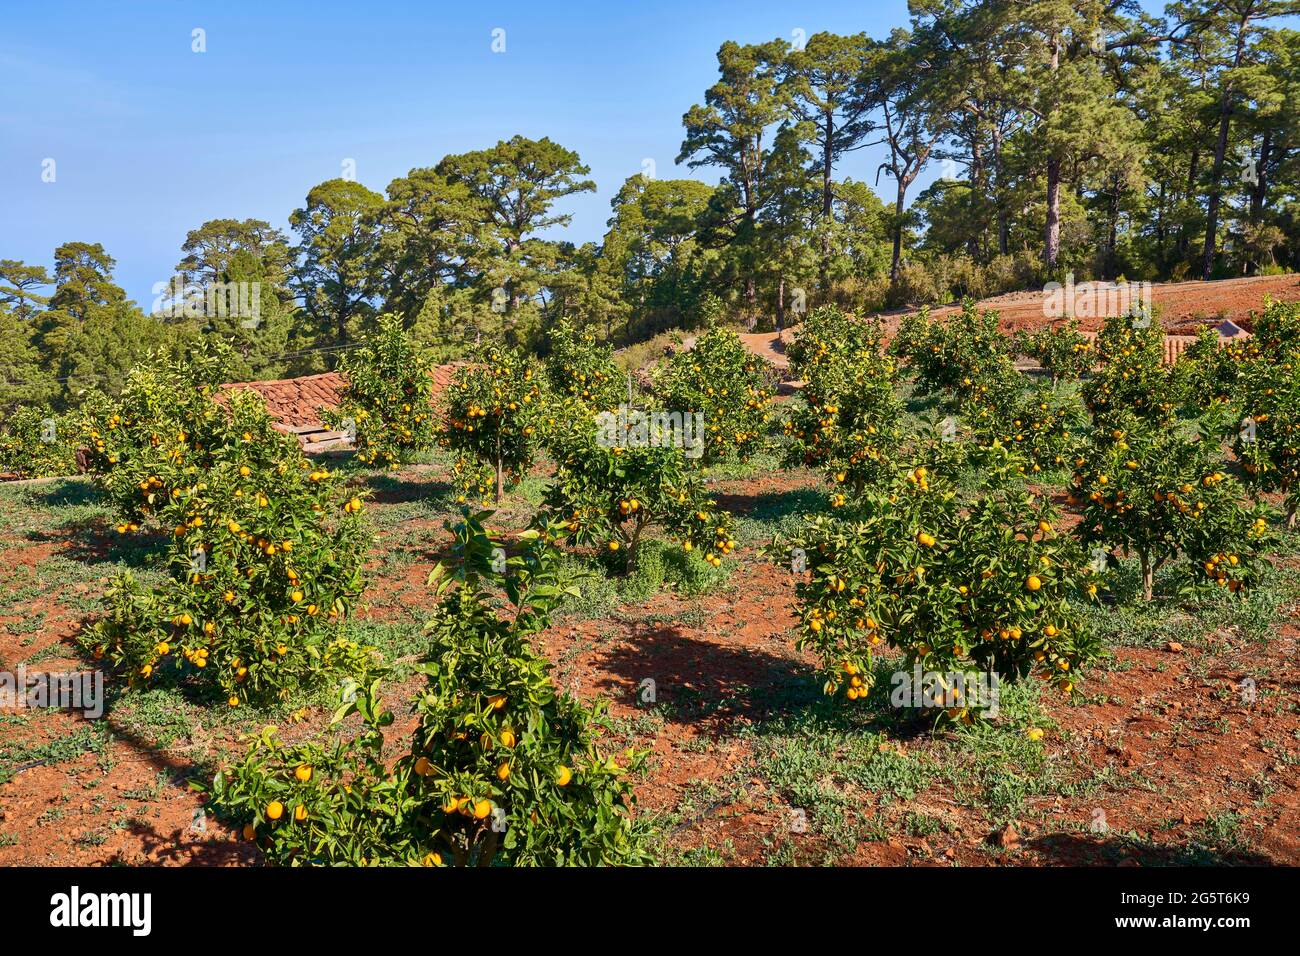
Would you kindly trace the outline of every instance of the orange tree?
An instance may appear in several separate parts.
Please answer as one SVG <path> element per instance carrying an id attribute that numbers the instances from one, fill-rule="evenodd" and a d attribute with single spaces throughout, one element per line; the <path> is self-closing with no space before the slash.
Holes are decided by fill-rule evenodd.
<path id="1" fill-rule="evenodd" d="M 1018 346 L 1025 354 L 1039 361 L 1051 375 L 1053 383 L 1077 380 L 1090 368 L 1094 355 L 1091 342 L 1080 333 L 1077 320 L 1071 318 L 1066 322 L 1037 330 L 1019 337 Z"/>
<path id="2" fill-rule="evenodd" d="M 1240 344 L 1248 357 L 1260 357 L 1274 363 L 1283 363 L 1295 359 L 1300 352 L 1300 302 L 1275 302 L 1269 301 L 1255 323 L 1253 336 L 1243 342 L 1237 341 L 1231 344 Z"/>
<path id="3" fill-rule="evenodd" d="M 538 523 L 559 527 L 561 535 L 580 545 L 594 546 L 605 565 L 619 572 L 635 572 L 640 545 L 651 527 L 658 527 L 679 540 L 684 551 L 701 550 L 705 561 L 717 568 L 734 547 L 731 516 L 708 497 L 699 471 L 690 467 L 684 451 L 671 443 L 671 434 L 657 431 L 651 444 L 613 445 L 590 432 L 575 434 L 562 450 L 557 449 L 557 470 L 547 492 Z"/>
<path id="4" fill-rule="evenodd" d="M 1293 527 L 1300 499 L 1300 303 L 1270 303 L 1255 323 L 1254 336 L 1243 341 L 1234 340 L 1220 350 L 1222 366 L 1231 363 L 1233 371 L 1233 397 L 1239 401 L 1240 425 L 1234 424 L 1234 452 L 1241 462 L 1247 483 L 1255 493 L 1279 491 L 1285 500 L 1287 527 Z"/>
<path id="5" fill-rule="evenodd" d="M 553 393 L 561 399 L 569 399 L 594 412 L 613 410 L 627 398 L 626 378 L 614 360 L 612 347 L 597 342 L 594 335 L 575 328 L 564 320 L 548 332 L 549 352 L 545 361 L 545 371 Z"/>
<path id="6" fill-rule="evenodd" d="M 1190 561 L 1192 585 L 1210 583 L 1235 592 L 1257 581 L 1265 565 L 1263 553 L 1270 537 L 1264 507 L 1247 505 L 1237 481 L 1223 472 L 1217 422 L 1202 421 L 1196 434 L 1185 434 L 1187 426 L 1155 427 L 1133 414 L 1111 417 L 1108 430 L 1096 429 L 1093 446 L 1075 460 L 1077 469 L 1070 490 L 1071 501 L 1082 506 L 1081 520 L 1076 530 L 1085 544 L 1119 549 L 1138 558 L 1144 599 L 1152 600 L 1154 576 L 1160 568 L 1184 554 Z"/>
<path id="7" fill-rule="evenodd" d="M 915 368 L 925 360 L 922 352 L 931 348 L 932 329 L 928 306 L 923 306 L 919 311 L 905 315 L 900 321 L 898 328 L 888 347 L 889 354 L 905 365 Z"/>
<path id="8" fill-rule="evenodd" d="M 242 761 L 223 770 L 213 781 L 210 800 L 215 810 L 234 821 L 276 864 L 427 865 L 602 865 L 647 863 L 643 826 L 630 820 L 631 774 L 639 768 L 644 756 L 629 750 L 621 761 L 600 752 L 597 740 L 604 726 L 605 703 L 586 704 L 557 690 L 549 677 L 550 665 L 527 640 L 545 626 L 562 591 L 555 572 L 557 554 L 550 531 L 532 529 L 519 537 L 520 551 L 501 563 L 504 547 L 483 528 L 486 512 L 467 516 L 453 527 L 459 561 L 454 574 L 440 565 L 431 575 L 441 599 L 428 629 L 433 647 L 418 669 L 428 681 L 412 703 L 416 724 L 406 753 L 389 766 L 383 759 L 383 728 L 393 724 L 392 714 L 382 710 L 373 684 L 337 710 L 336 722 L 358 711 L 366 729 L 357 739 L 339 744 L 282 744 L 272 733 L 259 736 Z M 500 591 L 509 605 L 504 615 L 494 605 Z"/>
<path id="9" fill-rule="evenodd" d="M 1300 498 L 1300 363 L 1294 359 L 1275 363 L 1260 358 L 1245 366 L 1239 388 L 1240 408 L 1244 414 L 1233 440 L 1233 450 L 1242 467 L 1246 483 L 1254 492 L 1280 492 L 1285 502 L 1287 528 L 1294 525 Z"/>
<path id="10" fill-rule="evenodd" d="M 20 407 L 0 421 L 0 472 L 12 472 L 23 478 L 72 475 L 78 472 L 73 438 L 75 433 L 72 421 L 47 409 Z"/>
<path id="11" fill-rule="evenodd" d="M 873 650 L 883 646 L 901 651 L 903 670 L 916 665 L 949 681 L 957 674 L 994 672 L 1002 682 L 1034 675 L 1054 681 L 1063 692 L 1072 692 L 1079 668 L 1096 654 L 1096 642 L 1086 626 L 1079 604 L 1095 598 L 1098 585 L 1076 540 L 1057 531 L 1057 516 L 1048 501 L 1029 495 L 1014 469 L 1014 461 L 997 448 L 982 455 L 984 467 L 980 485 L 960 492 L 944 465 L 904 467 L 887 486 L 869 489 L 833 517 L 816 515 L 793 544 L 809 575 L 795 585 L 800 604 L 800 648 L 811 648 L 822 660 L 827 694 L 845 693 L 850 700 L 866 699 L 873 680 Z M 967 718 L 985 706 L 949 698 L 948 716 Z"/>
<path id="12" fill-rule="evenodd" d="M 1096 425 L 1104 430 L 1113 430 L 1112 420 L 1123 420 L 1132 415 L 1152 424 L 1162 424 L 1170 422 L 1176 403 L 1171 372 L 1164 365 L 1164 333 L 1159 323 L 1154 321 L 1144 323 L 1135 317 L 1113 316 L 1106 319 L 1097 339 L 1096 348 L 1099 365 L 1084 384 L 1083 397 Z"/>
<path id="13" fill-rule="evenodd" d="M 731 457 L 746 459 L 762 447 L 769 416 L 768 406 L 773 394 L 770 366 L 761 358 L 748 351 L 735 331 L 714 325 L 696 339 L 693 349 L 675 354 L 657 376 L 653 390 L 664 408 L 683 414 L 703 413 L 706 437 L 702 460 L 711 462 Z"/>
<path id="14" fill-rule="evenodd" d="M 901 440 L 902 404 L 895 392 L 896 367 L 892 358 L 881 353 L 879 326 L 851 320 L 837 309 L 827 307 L 812 312 L 788 350 L 794 374 L 805 382 L 802 406 L 797 408 L 782 426 L 791 440 L 786 452 L 787 464 L 822 467 L 836 484 L 844 484 L 858 492 L 890 469 Z"/>
<path id="15" fill-rule="evenodd" d="M 379 316 L 377 333 L 367 344 L 341 358 L 339 369 L 347 381 L 338 408 L 322 410 L 323 419 L 334 428 L 347 428 L 355 434 L 356 457 L 359 462 L 395 469 L 412 454 L 432 447 L 435 440 L 435 424 L 431 404 L 432 382 L 429 364 L 418 354 L 398 315 Z"/>
<path id="16" fill-rule="evenodd" d="M 974 440 L 985 445 L 997 441 L 1024 460 L 1023 470 L 1032 474 L 1069 466 L 1080 446 L 1088 423 L 1087 414 L 1076 391 L 1042 385 L 1026 387 L 1020 374 L 991 383 L 982 400 L 967 402 L 962 409 L 963 418 L 969 422 Z"/>
<path id="17" fill-rule="evenodd" d="M 960 401 L 980 400 L 999 382 L 1016 375 L 1007 340 L 998 330 L 998 312 L 991 310 L 978 313 L 972 301 L 965 300 L 961 313 L 945 321 L 930 319 L 924 311 L 906 322 L 891 348 L 914 371 L 918 391 L 929 394 L 947 392 Z"/>
<path id="18" fill-rule="evenodd" d="M 1182 352 L 1171 371 L 1172 389 L 1181 399 L 1183 404 L 1193 409 L 1208 401 L 1229 402 L 1234 400 L 1241 380 L 1241 369 L 1248 362 L 1242 350 L 1222 348 L 1217 330 L 1203 326 L 1197 333 L 1196 341 Z"/>
<path id="19" fill-rule="evenodd" d="M 1198 332 L 1197 341 L 1181 354 L 1176 370 L 1186 404 L 1194 406 L 1202 405 L 1206 396 L 1226 402 L 1239 400 L 1241 391 L 1250 389 L 1252 381 L 1264 370 L 1295 365 L 1300 351 L 1300 303 L 1266 302 L 1263 313 L 1256 319 L 1252 336 L 1221 340 L 1214 328 L 1203 327 Z"/>
<path id="20" fill-rule="evenodd" d="M 543 419 L 541 386 L 533 361 L 518 350 L 500 346 L 485 348 L 472 363 L 459 369 L 444 394 L 445 416 L 439 442 L 457 455 L 453 470 L 460 503 L 476 497 L 485 503 L 490 486 L 498 503 L 507 485 L 519 482 L 533 462 L 540 442 Z"/>
<path id="21" fill-rule="evenodd" d="M 287 695 L 291 689 L 334 674 L 363 674 L 372 666 L 370 650 L 338 637 L 336 629 L 363 588 L 362 564 L 369 539 L 360 498 L 346 491 L 334 475 L 307 462 L 295 440 L 275 430 L 260 398 L 249 391 L 234 394 L 225 408 L 211 400 L 209 385 L 224 357 L 223 346 L 208 344 L 176 362 L 145 365 L 131 372 L 120 400 L 102 421 L 87 421 L 86 428 L 101 435 L 90 456 L 90 469 L 121 515 L 117 531 L 129 535 L 149 520 L 171 532 L 165 566 L 171 578 L 157 590 L 144 590 L 128 571 L 109 588 L 107 614 L 80 640 L 95 655 L 129 671 L 132 684 L 143 684 L 168 675 L 219 687 L 232 707 L 245 700 Z"/>

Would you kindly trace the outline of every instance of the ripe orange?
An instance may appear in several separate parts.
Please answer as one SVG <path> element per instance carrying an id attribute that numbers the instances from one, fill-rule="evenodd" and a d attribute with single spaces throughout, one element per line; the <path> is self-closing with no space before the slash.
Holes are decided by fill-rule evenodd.
<path id="1" fill-rule="evenodd" d="M 479 800 L 473 804 L 473 815 L 475 819 L 484 819 L 491 813 L 492 805 L 489 800 Z"/>
<path id="2" fill-rule="evenodd" d="M 272 801 L 266 806 L 265 815 L 271 821 L 277 820 L 283 815 L 284 809 L 283 804 L 278 801 Z"/>
<path id="3" fill-rule="evenodd" d="M 301 765 L 296 768 L 294 774 L 296 779 L 300 782 L 307 782 L 311 780 L 313 773 L 312 767 L 308 765 Z"/>
<path id="4" fill-rule="evenodd" d="M 555 780 L 558 786 L 563 787 L 567 785 L 572 780 L 572 771 L 567 767 L 562 765 L 557 768 Z"/>
<path id="5" fill-rule="evenodd" d="M 308 812 L 305 806 L 300 804 L 295 808 L 294 815 L 294 821 L 301 822 L 307 819 Z"/>
<path id="6" fill-rule="evenodd" d="M 1030 575 L 1027 579 L 1025 583 L 1026 588 L 1031 591 L 1038 591 L 1042 585 L 1041 579 L 1035 575 Z"/>

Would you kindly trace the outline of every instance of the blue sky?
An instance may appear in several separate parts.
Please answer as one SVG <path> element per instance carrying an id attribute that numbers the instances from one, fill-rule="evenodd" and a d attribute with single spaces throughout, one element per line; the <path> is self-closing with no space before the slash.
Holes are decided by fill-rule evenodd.
<path id="1" fill-rule="evenodd" d="M 716 78 L 716 49 L 725 39 L 750 42 L 826 31 L 882 36 L 908 20 L 905 0 L 800 2 L 490 3 L 170 0 L 42 3 L 8 4 L 0 37 L 0 207 L 6 215 L 0 257 L 50 265 L 54 247 L 64 241 L 101 242 L 118 261 L 117 280 L 147 310 L 154 285 L 172 275 L 186 231 L 217 217 L 262 218 L 288 232 L 288 216 L 314 184 L 339 175 L 346 160 L 355 160 L 356 178 L 377 192 L 413 167 L 433 165 L 447 153 L 483 148 L 517 133 L 552 139 L 580 153 L 599 189 L 563 204 L 574 220 L 564 235 L 579 242 L 600 238 L 618 185 L 652 159 L 659 178 L 693 175 L 713 183 L 718 173 L 673 166 L 682 139 L 681 116 Z M 864 149 L 844 163 L 840 174 L 871 180 L 879 155 Z M 194 29 L 205 30 L 206 52 L 192 52 Z M 491 50 L 496 28 L 505 30 L 505 53 Z M 54 159 L 55 182 L 41 179 L 47 159 Z"/>

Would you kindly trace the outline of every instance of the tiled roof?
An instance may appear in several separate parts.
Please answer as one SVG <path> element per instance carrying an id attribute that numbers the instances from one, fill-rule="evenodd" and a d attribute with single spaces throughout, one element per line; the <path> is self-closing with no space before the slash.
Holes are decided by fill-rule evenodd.
<path id="1" fill-rule="evenodd" d="M 1196 342 L 1196 335 L 1183 335 L 1167 334 L 1164 339 L 1164 363 L 1170 365 L 1174 364 L 1184 351 Z M 1232 339 L 1251 335 L 1251 334 L 1228 320 L 1216 327 L 1219 334 L 1219 342 L 1221 346 Z M 1081 330 L 1080 334 L 1090 340 L 1095 340 L 1098 334 L 1096 331 Z"/>
<path id="2" fill-rule="evenodd" d="M 279 424 L 293 428 L 321 425 L 320 409 L 337 407 L 345 384 L 344 376 L 337 372 L 329 372 L 295 378 L 222 384 L 217 397 L 242 389 L 254 391 L 262 397 L 272 418 Z M 433 400 L 450 384 L 457 367 L 465 363 L 452 363 L 434 367 L 431 371 Z"/>

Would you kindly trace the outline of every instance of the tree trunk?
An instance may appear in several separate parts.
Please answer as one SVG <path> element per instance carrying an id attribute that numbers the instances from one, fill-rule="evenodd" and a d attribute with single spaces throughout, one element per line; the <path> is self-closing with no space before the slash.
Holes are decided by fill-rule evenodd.
<path id="1" fill-rule="evenodd" d="M 977 134 L 973 139 L 971 147 L 971 192 L 980 204 L 979 220 L 981 227 L 978 233 L 971 236 L 968 241 L 968 253 L 973 260 L 981 261 L 987 246 L 987 231 L 985 214 L 988 198 L 985 187 L 983 148 Z"/>
<path id="2" fill-rule="evenodd" d="M 1211 172 L 1211 182 L 1207 208 L 1206 228 L 1202 256 L 1201 279 L 1209 281 L 1212 276 L 1216 257 L 1218 214 L 1221 201 L 1221 185 L 1222 167 L 1225 156 L 1230 123 L 1231 108 L 1229 94 L 1225 93 L 1223 100 L 1223 108 L 1220 115 L 1220 125 Z"/>
<path id="3" fill-rule="evenodd" d="M 1199 165 L 1200 153 L 1199 148 L 1194 147 L 1190 153 L 1184 199 L 1190 202 L 1195 195 L 1196 183 L 1199 173 Z M 1189 239 L 1188 223 L 1184 220 L 1179 224 L 1177 239 L 1175 246 L 1175 261 L 1181 262 L 1186 260 L 1188 255 Z"/>
<path id="4" fill-rule="evenodd" d="M 634 529 L 632 534 L 628 541 L 626 551 L 627 571 L 629 575 L 636 573 L 639 551 L 639 542 L 645 523 L 639 513 L 635 520 Z"/>
<path id="5" fill-rule="evenodd" d="M 1005 204 L 1005 198 L 1002 194 L 1003 180 L 1003 151 L 1002 146 L 1003 138 L 1001 130 L 995 126 L 993 141 L 993 190 L 997 221 L 997 239 L 999 255 L 1007 255 L 1009 251 L 1009 219 Z"/>
<path id="6" fill-rule="evenodd" d="M 830 228 L 833 209 L 832 171 L 833 161 L 832 145 L 834 129 L 834 111 L 828 110 L 824 113 L 825 119 L 825 136 L 822 161 L 822 254 L 819 277 L 819 287 L 824 295 L 829 291 L 829 270 L 831 250 L 830 245 Z"/>
<path id="7" fill-rule="evenodd" d="M 1049 273 L 1056 267 L 1060 249 L 1060 159 L 1051 156 L 1047 162 L 1047 200 L 1044 257 L 1044 269 Z"/>
<path id="8" fill-rule="evenodd" d="M 501 440 L 499 430 L 496 441 L 497 448 L 496 452 L 495 471 L 495 502 L 499 505 L 503 497 L 504 485 L 503 465 L 501 447 Z"/>
<path id="9" fill-rule="evenodd" d="M 476 866 L 481 867 L 490 867 L 496 855 L 499 844 L 499 835 L 497 831 L 489 829 L 479 847 L 477 855 Z"/>
<path id="10" fill-rule="evenodd" d="M 903 227 L 903 218 L 906 186 L 903 176 L 897 176 L 897 191 L 895 209 L 895 222 L 890 277 L 891 287 L 897 284 L 901 255 L 901 247 Z"/>
<path id="11" fill-rule="evenodd" d="M 1117 273 L 1117 235 L 1120 201 L 1120 185 L 1118 176 L 1114 176 L 1110 201 L 1106 261 L 1106 278 L 1113 281 Z"/>
<path id="12" fill-rule="evenodd" d="M 1165 253 L 1166 231 L 1165 217 L 1166 205 L 1166 184 L 1162 181 L 1160 185 L 1160 192 L 1157 207 L 1157 217 L 1155 229 L 1157 240 L 1157 259 L 1163 269 L 1165 262 Z"/>
<path id="13" fill-rule="evenodd" d="M 1149 602 L 1153 600 L 1154 568 L 1147 553 L 1143 552 L 1139 554 L 1141 569 L 1143 594 L 1144 601 Z"/>
<path id="14" fill-rule="evenodd" d="M 1207 219 L 1202 261 L 1202 279 L 1208 281 L 1212 276 L 1216 253 L 1218 216 L 1222 191 L 1222 170 L 1225 157 L 1233 107 L 1234 88 L 1232 82 L 1228 81 L 1222 94 L 1219 113 L 1219 127 L 1211 176 L 1209 200 L 1207 206 Z M 1232 69 L 1236 70 L 1240 65 L 1244 53 L 1249 14 L 1245 14 L 1238 25 L 1237 40 Z"/>
<path id="15" fill-rule="evenodd" d="M 1251 192 L 1250 209 L 1250 221 L 1258 222 L 1263 210 L 1268 190 L 1267 172 L 1272 146 L 1273 129 L 1265 129 L 1262 141 L 1260 156 L 1256 170 L 1256 182 Z"/>
<path id="16" fill-rule="evenodd" d="M 1059 195 L 1060 185 L 1061 162 L 1058 156 L 1049 156 L 1047 160 L 1047 202 L 1044 250 L 1044 270 L 1050 272 L 1055 269 L 1059 255 L 1060 237 L 1060 199 Z M 1054 74 L 1058 71 L 1061 41 L 1059 33 L 1051 39 L 1050 71 Z"/>

